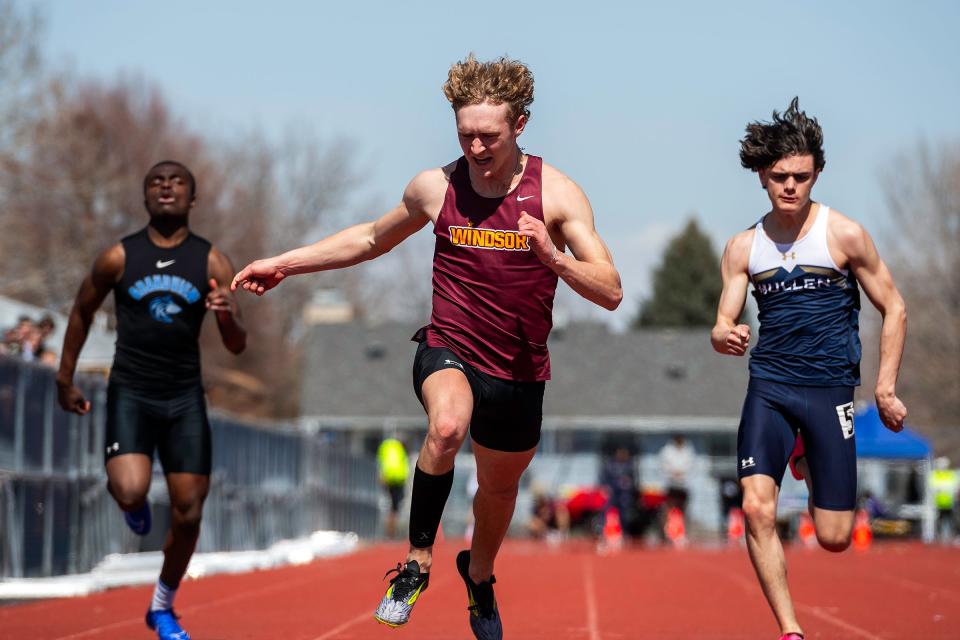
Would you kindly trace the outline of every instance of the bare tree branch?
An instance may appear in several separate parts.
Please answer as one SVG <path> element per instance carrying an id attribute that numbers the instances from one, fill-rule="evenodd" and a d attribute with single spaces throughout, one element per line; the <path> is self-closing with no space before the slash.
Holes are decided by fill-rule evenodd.
<path id="1" fill-rule="evenodd" d="M 888 203 L 891 231 L 884 239 L 890 250 L 885 257 L 906 300 L 908 312 L 908 339 L 899 387 L 908 404 L 911 422 L 922 426 L 944 451 L 960 455 L 960 312 L 960 141 L 933 148 L 921 143 L 912 151 L 897 158 L 886 171 L 883 178 Z"/>

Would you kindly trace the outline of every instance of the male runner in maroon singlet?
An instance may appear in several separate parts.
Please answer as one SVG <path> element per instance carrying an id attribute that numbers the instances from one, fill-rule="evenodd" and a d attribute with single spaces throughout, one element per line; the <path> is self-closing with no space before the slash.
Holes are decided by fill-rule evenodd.
<path id="1" fill-rule="evenodd" d="M 453 108 L 463 157 L 447 165 L 419 173 L 407 186 L 401 203 L 376 221 L 353 226 L 316 243 L 247 265 L 231 284 L 261 296 L 290 275 L 341 268 L 378 257 L 432 221 L 436 238 L 433 273 L 433 311 L 430 324 L 414 337 L 420 343 L 414 363 L 414 388 L 428 415 L 428 433 L 415 469 L 410 518 L 410 549 L 374 615 L 379 622 L 395 627 L 407 622 L 413 605 L 428 583 L 434 539 L 452 483 L 454 458 L 470 428 L 480 486 L 474 499 L 475 529 L 470 550 L 459 553 L 456 566 L 467 587 L 471 628 L 477 638 L 502 638 L 502 625 L 492 589 L 494 561 L 513 514 L 520 478 L 533 456 L 540 436 L 544 383 L 551 376 L 547 340 L 552 324 L 552 307 L 558 276 L 585 298 L 612 311 L 622 299 L 620 279 L 607 249 L 595 230 L 591 206 L 579 187 L 555 168 L 522 151 L 516 143 L 526 126 L 533 97 L 533 76 L 523 63 L 505 58 L 483 63 L 471 56 L 451 67 L 444 91 Z"/>
<path id="2" fill-rule="evenodd" d="M 206 310 L 214 311 L 223 343 L 230 352 L 239 354 L 246 346 L 246 332 L 239 320 L 239 310 L 226 284 L 234 271 L 226 255 L 189 230 L 188 219 L 196 200 L 195 178 L 180 162 L 164 161 L 149 169 L 142 186 L 150 222 L 145 228 L 103 251 L 95 260 L 91 273 L 83 280 L 69 318 L 57 381 L 61 408 L 83 415 L 91 406 L 73 381 L 76 364 L 95 312 L 112 290 L 115 296 L 118 338 L 107 394 L 105 462 L 109 491 L 123 511 L 128 526 L 139 535 L 146 535 L 152 526 L 148 498 L 155 450 L 162 464 L 170 496 L 171 524 L 164 546 L 164 563 L 145 619 L 161 640 L 190 640 L 173 611 L 174 596 L 198 541 L 203 504 L 208 491 L 211 466 L 211 437 L 200 373 L 199 333 Z"/>

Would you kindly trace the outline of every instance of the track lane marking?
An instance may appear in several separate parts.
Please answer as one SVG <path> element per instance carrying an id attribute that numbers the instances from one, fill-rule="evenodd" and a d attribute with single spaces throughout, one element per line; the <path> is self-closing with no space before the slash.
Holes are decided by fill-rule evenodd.
<path id="1" fill-rule="evenodd" d="M 799 602 L 795 602 L 795 608 L 834 625 L 868 640 L 883 640 L 880 637 L 862 628 L 847 622 L 840 618 L 826 612 L 822 607 L 807 605 Z"/>
<path id="2" fill-rule="evenodd" d="M 912 580 L 913 579 L 899 577 L 894 578 L 884 575 L 880 575 L 884 580 L 899 585 L 906 586 L 914 590 L 929 594 L 932 592 L 938 595 L 943 595 L 955 600 L 960 601 L 960 593 L 947 587 L 936 586 Z"/>
<path id="3" fill-rule="evenodd" d="M 587 626 L 590 640 L 601 640 L 598 623 L 598 616 L 594 575 L 593 576 L 592 556 L 588 555 L 584 559 L 585 593 L 587 622 Z"/>
<path id="4" fill-rule="evenodd" d="M 869 631 L 846 621 L 825 611 L 820 607 L 810 605 L 794 600 L 791 594 L 795 610 L 800 610 L 831 624 L 868 640 L 883 640 Z M 723 576 L 738 584 L 743 589 L 751 591 L 760 590 L 759 582 L 754 583 L 738 574 L 731 574 L 702 562 L 696 562 L 696 564 L 712 572 Z"/>
<path id="5" fill-rule="evenodd" d="M 313 639 L 314 640 L 325 640 L 329 639 L 353 626 L 365 621 L 369 621 L 373 619 L 373 613 L 367 610 L 360 614 L 338 626 L 324 634 Z"/>
<path id="6" fill-rule="evenodd" d="M 181 609 L 181 613 L 195 612 L 222 604 L 244 599 L 251 596 L 257 596 L 267 593 L 278 591 L 316 581 L 316 575 L 311 577 L 291 582 L 285 582 L 275 583 L 253 591 L 247 590 L 237 594 L 199 604 L 192 605 Z M 136 624 L 144 624 L 144 617 L 137 617 L 93 628 L 66 636 L 59 636 L 53 640 L 74 640 L 87 637 L 97 633 Z"/>

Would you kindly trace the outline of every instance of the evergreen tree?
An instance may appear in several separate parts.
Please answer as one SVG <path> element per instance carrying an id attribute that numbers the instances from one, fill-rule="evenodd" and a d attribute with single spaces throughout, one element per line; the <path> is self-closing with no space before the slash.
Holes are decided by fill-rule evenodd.
<path id="1" fill-rule="evenodd" d="M 663 327 L 713 327 L 716 317 L 716 311 L 722 288 L 722 282 L 719 269 L 719 258 L 709 239 L 700 229 L 695 220 L 691 219 L 681 233 L 672 239 L 665 250 L 660 265 L 654 273 L 652 297 L 641 303 L 639 312 L 633 323 L 634 328 Z"/>

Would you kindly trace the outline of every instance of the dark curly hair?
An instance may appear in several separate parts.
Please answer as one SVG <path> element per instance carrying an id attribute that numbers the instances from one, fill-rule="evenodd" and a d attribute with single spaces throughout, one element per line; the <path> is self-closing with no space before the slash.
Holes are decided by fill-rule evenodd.
<path id="1" fill-rule="evenodd" d="M 822 130 L 816 118 L 808 117 L 804 112 L 799 110 L 798 97 L 794 97 L 786 111 L 782 115 L 774 111 L 770 122 L 755 121 L 746 126 L 746 135 L 741 141 L 740 157 L 742 166 L 753 171 L 768 168 L 784 157 L 809 154 L 813 156 L 815 169 L 822 170 L 825 165 Z"/>

